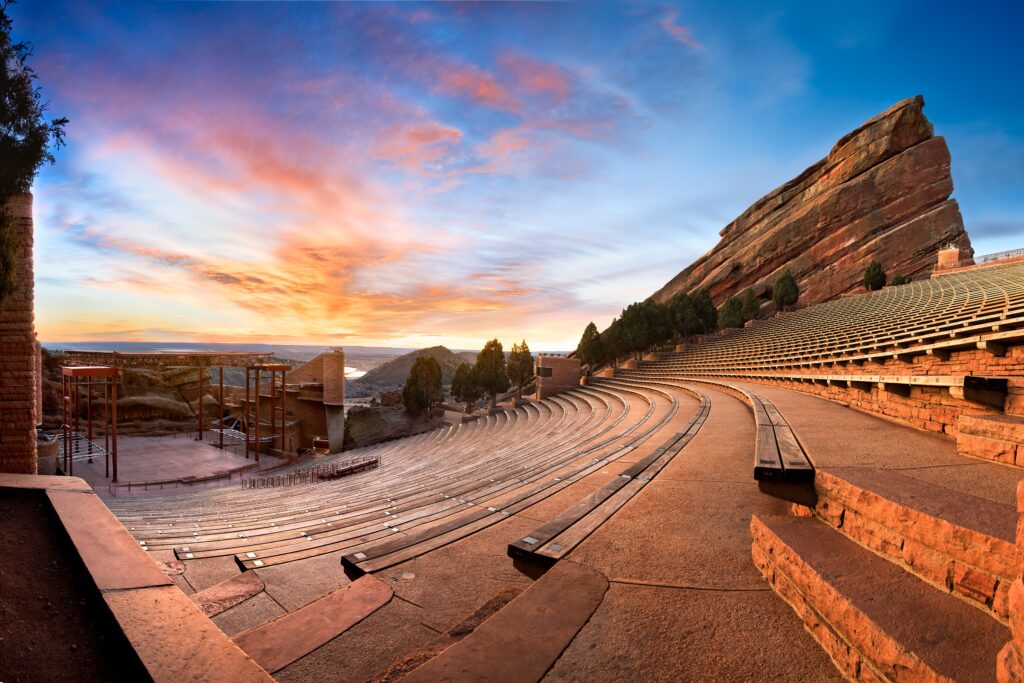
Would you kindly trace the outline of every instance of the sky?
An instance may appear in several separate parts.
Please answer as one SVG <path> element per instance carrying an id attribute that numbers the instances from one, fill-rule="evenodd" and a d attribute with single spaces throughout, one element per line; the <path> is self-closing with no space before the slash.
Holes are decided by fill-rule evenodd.
<path id="1" fill-rule="evenodd" d="M 123 340 L 480 347 L 486 339 L 527 340 L 533 350 L 573 349 L 589 320 L 605 326 L 626 304 L 649 295 L 718 241 L 718 231 L 752 202 L 824 156 L 839 137 L 902 98 L 924 94 L 925 112 L 951 148 L 955 192 L 977 254 L 1024 247 L 1024 55 L 1018 35 L 1024 14 L 1022 3 L 862 2 L 768 3 L 526 2 L 519 3 L 175 2 L 106 3 L 23 0 L 11 8 L 15 39 L 32 40 L 40 86 L 54 116 L 68 116 L 67 144 L 35 181 L 36 324 L 41 341 Z"/>

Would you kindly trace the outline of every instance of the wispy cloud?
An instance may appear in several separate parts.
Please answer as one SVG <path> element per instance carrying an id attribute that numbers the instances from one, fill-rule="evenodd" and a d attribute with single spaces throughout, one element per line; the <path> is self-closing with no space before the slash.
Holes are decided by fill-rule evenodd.
<path id="1" fill-rule="evenodd" d="M 673 7 L 670 7 L 663 10 L 659 23 L 660 27 L 676 42 L 693 50 L 704 51 L 704 46 L 693 37 L 693 28 L 679 23 L 679 10 Z"/>

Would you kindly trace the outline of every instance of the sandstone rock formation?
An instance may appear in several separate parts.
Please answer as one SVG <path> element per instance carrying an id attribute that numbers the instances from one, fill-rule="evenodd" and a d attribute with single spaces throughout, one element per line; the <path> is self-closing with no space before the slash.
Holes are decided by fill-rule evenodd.
<path id="1" fill-rule="evenodd" d="M 663 303 L 679 292 L 689 292 L 706 285 L 716 303 L 751 286 L 765 300 L 769 300 L 772 283 L 788 267 L 801 287 L 800 305 L 819 303 L 861 288 L 862 271 L 873 258 L 879 260 L 890 275 L 901 274 L 926 278 L 936 263 L 936 251 L 953 242 L 966 257 L 973 252 L 955 199 L 949 199 L 953 189 L 949 150 L 943 138 L 933 136 L 932 126 L 923 113 L 924 99 L 920 96 L 899 102 L 838 141 L 826 158 L 762 198 L 721 231 L 721 242 L 656 292 L 652 298 Z"/>

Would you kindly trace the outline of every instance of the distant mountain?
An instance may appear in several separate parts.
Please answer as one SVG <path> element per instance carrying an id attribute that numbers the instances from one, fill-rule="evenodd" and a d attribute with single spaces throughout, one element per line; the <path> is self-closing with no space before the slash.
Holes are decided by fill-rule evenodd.
<path id="1" fill-rule="evenodd" d="M 456 353 L 443 346 L 435 346 L 408 353 L 386 362 L 368 372 L 362 377 L 351 381 L 357 385 L 400 386 L 404 384 L 416 359 L 421 356 L 429 356 L 435 359 L 441 367 L 443 384 L 450 384 L 455 371 L 459 364 L 463 362 L 474 362 L 477 354 L 473 352 L 460 352 Z"/>

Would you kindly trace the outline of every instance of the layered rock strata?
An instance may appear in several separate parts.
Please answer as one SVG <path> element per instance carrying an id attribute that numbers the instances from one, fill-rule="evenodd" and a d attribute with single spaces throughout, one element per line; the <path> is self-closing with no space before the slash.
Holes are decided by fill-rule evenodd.
<path id="1" fill-rule="evenodd" d="M 708 287 L 716 304 L 750 286 L 768 303 L 772 283 L 787 268 L 791 270 L 801 289 L 801 305 L 819 303 L 862 288 L 863 270 L 872 259 L 879 260 L 890 275 L 901 274 L 926 278 L 934 267 L 938 249 L 955 243 L 966 257 L 973 253 L 956 200 L 949 198 L 953 190 L 949 150 L 943 138 L 933 136 L 932 126 L 923 113 L 924 99 L 919 96 L 901 101 L 840 139 L 825 158 L 762 198 L 722 230 L 720 243 L 652 295 L 662 303 L 677 293 Z"/>

